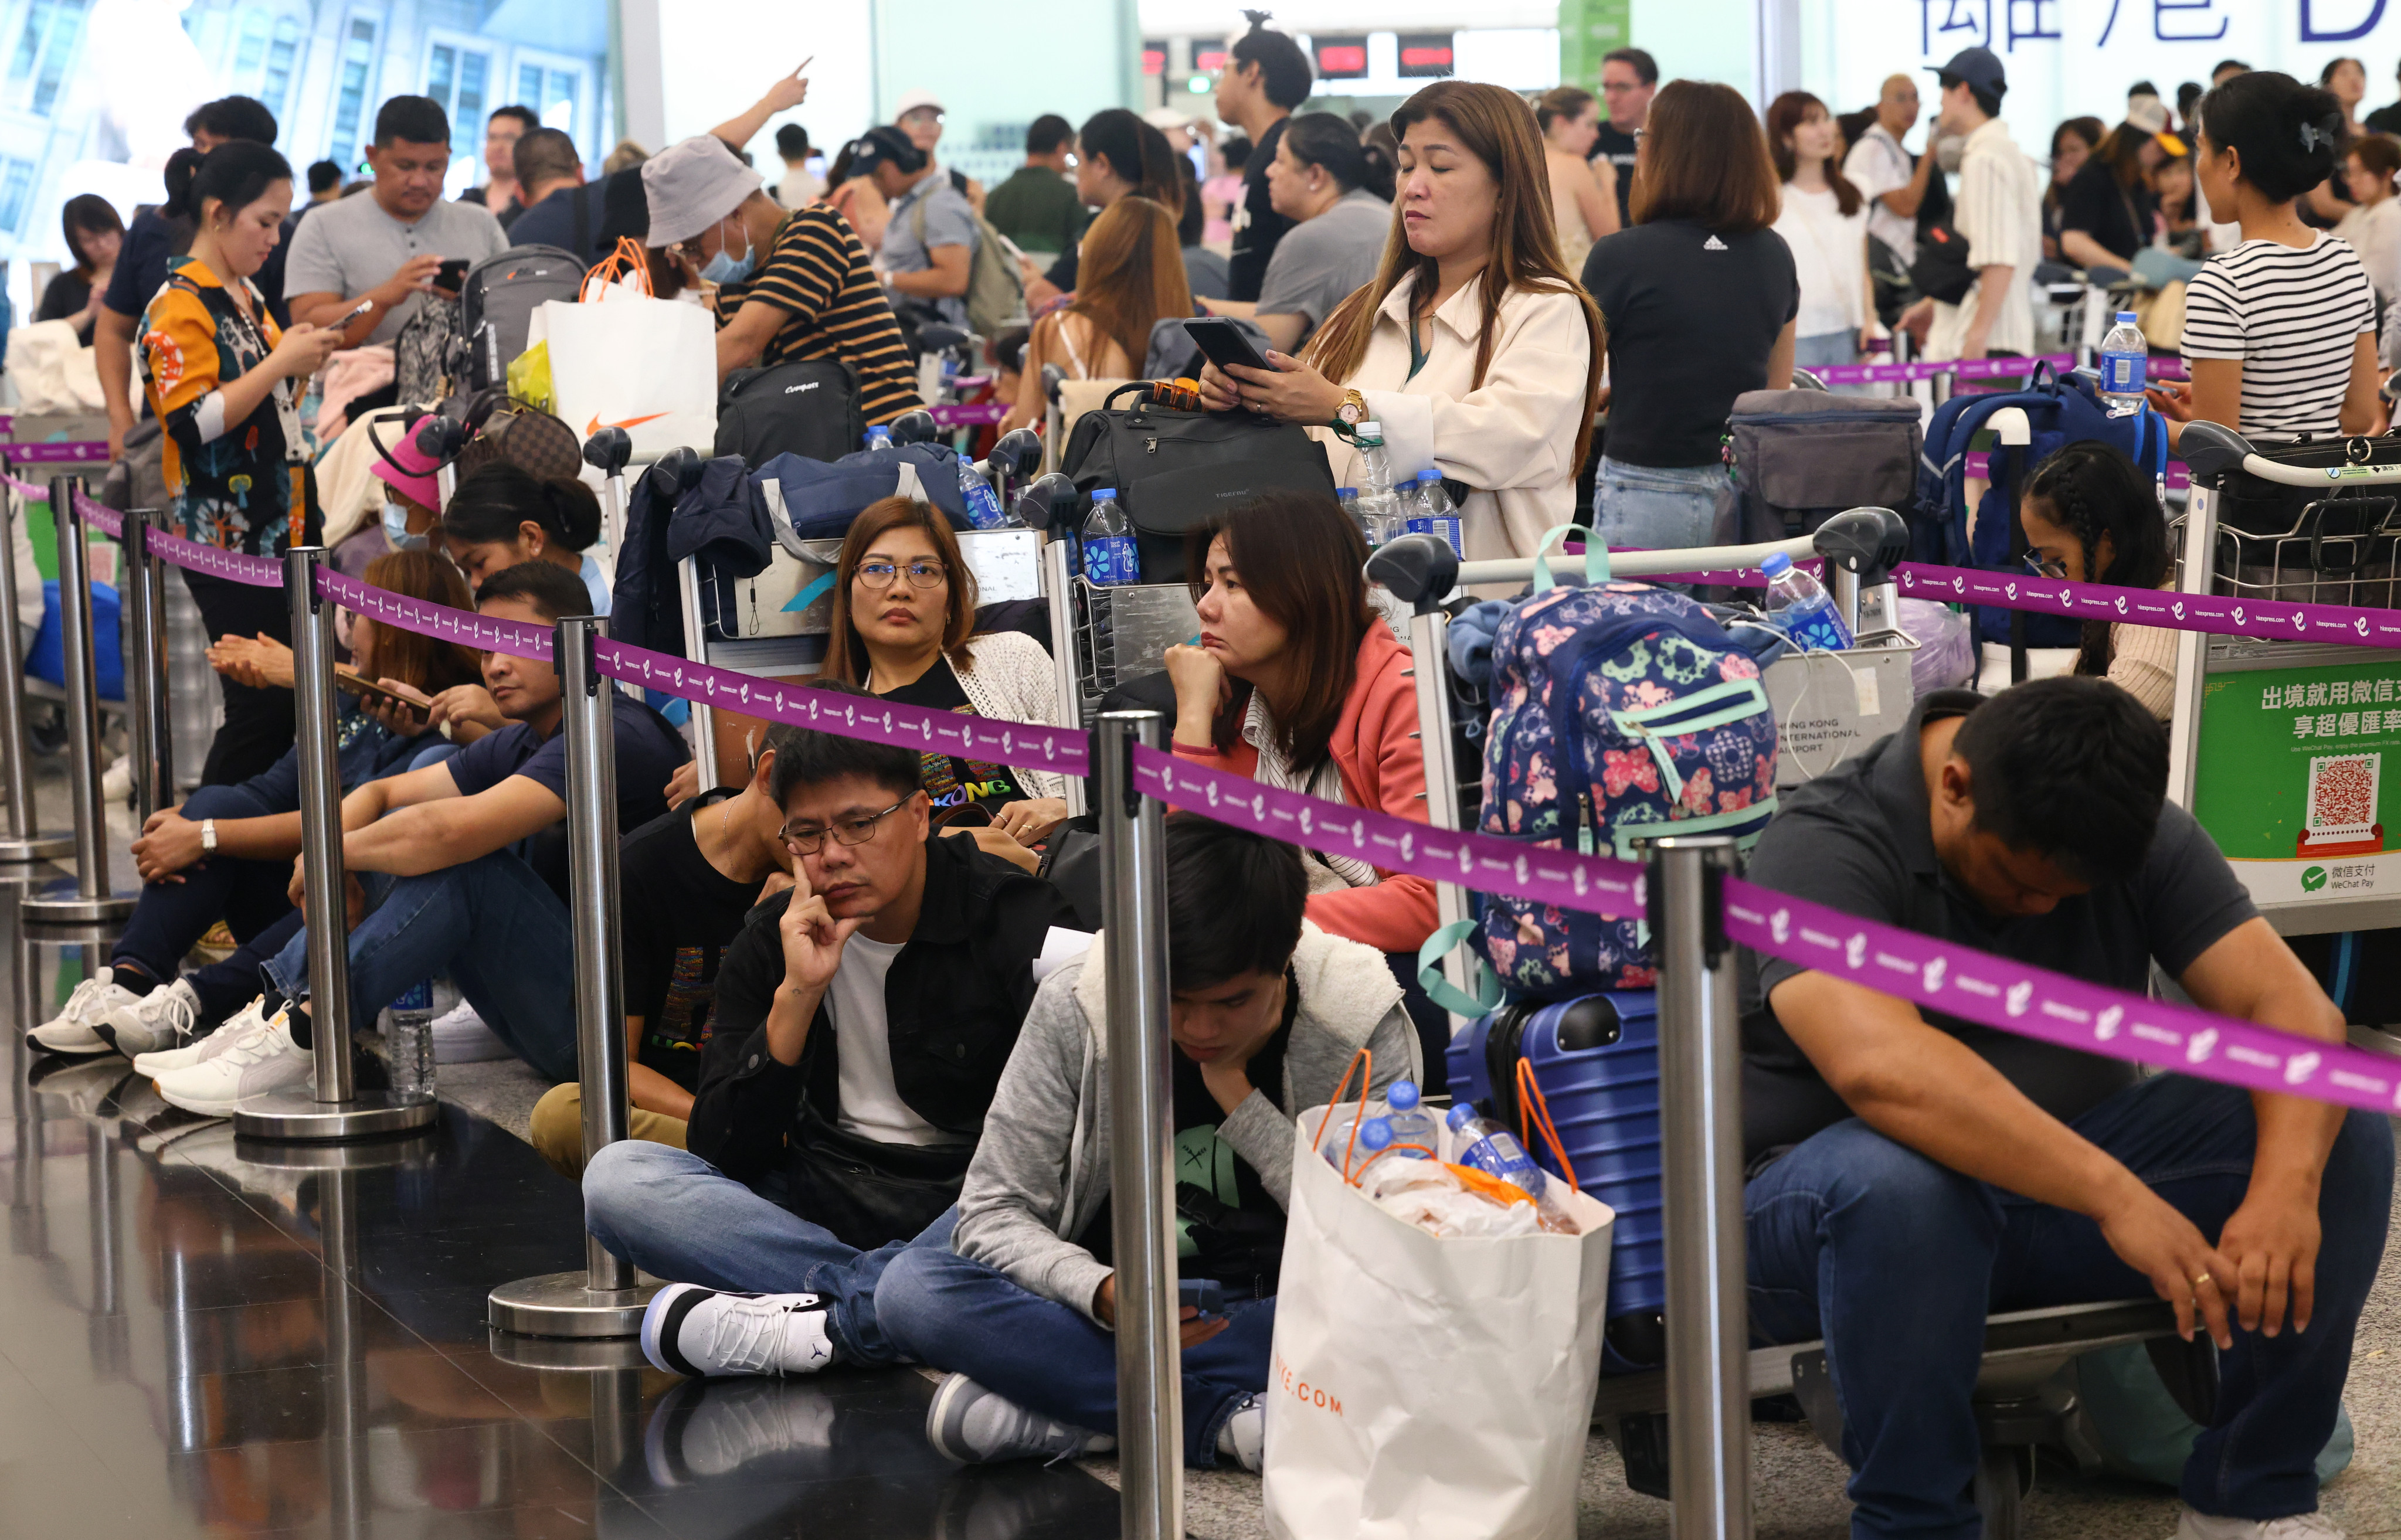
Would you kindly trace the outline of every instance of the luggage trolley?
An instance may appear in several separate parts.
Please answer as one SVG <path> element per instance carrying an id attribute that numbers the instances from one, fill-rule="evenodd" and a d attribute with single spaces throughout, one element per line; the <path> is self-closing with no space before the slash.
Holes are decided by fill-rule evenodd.
<path id="1" fill-rule="evenodd" d="M 2180 632 L 2168 794 L 2203 824 L 2271 925 L 2287 937 L 2401 928 L 2401 803 L 2382 764 L 2391 756 L 2401 772 L 2401 650 Z M 2192 477 L 2181 529 L 2179 588 L 2184 593 L 2382 608 L 2401 606 L 2401 439 L 2310 438 L 2263 454 L 2220 424 L 2188 423 L 2180 445 Z M 2347 1009 L 2356 942 L 2337 941 L 2333 992 Z M 2401 1055 L 2401 1038 L 2372 1026 L 2353 1027 L 2359 1045 Z"/>

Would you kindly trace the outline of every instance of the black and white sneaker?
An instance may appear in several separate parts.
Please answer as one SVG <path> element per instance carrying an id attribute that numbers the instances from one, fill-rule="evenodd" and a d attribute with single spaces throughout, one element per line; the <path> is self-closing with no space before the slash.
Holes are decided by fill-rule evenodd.
<path id="1" fill-rule="evenodd" d="M 648 1360 L 663 1371 L 693 1377 L 750 1374 L 781 1375 L 814 1373 L 833 1360 L 834 1348 L 827 1326 L 828 1304 L 821 1296 L 811 1293 L 761 1294 L 720 1290 L 691 1284 L 669 1284 L 655 1296 L 644 1314 L 641 1341 Z"/>
<path id="2" fill-rule="evenodd" d="M 959 1373 L 951 1373 L 938 1388 L 927 1411 L 926 1438 L 939 1453 L 965 1465 L 1026 1458 L 1041 1458 L 1053 1461 L 1113 1451 L 1117 1446 L 1114 1438 L 1058 1423 L 1009 1400 Z"/>

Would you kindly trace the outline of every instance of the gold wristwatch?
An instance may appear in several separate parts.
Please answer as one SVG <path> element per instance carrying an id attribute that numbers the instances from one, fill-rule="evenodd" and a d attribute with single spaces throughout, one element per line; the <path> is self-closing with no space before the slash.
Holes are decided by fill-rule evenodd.
<path id="1" fill-rule="evenodd" d="M 1345 388 L 1342 402 L 1337 409 L 1336 419 L 1342 426 L 1353 429 L 1369 417 L 1368 408 L 1361 392 L 1354 388 Z"/>

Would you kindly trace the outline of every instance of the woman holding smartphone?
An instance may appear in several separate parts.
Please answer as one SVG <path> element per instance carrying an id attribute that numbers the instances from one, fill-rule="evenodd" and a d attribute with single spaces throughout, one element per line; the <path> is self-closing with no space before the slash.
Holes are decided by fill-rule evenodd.
<path id="1" fill-rule="evenodd" d="M 178 150 L 167 168 L 168 216 L 190 219 L 196 227 L 187 254 L 169 260 L 168 278 L 143 317 L 140 357 L 148 405 L 165 429 L 162 470 L 175 521 L 186 538 L 246 554 L 271 557 L 322 537 L 309 450 L 297 416 L 299 389 L 339 345 L 339 329 L 279 328 L 251 279 L 275 247 L 293 199 L 292 172 L 272 148 L 247 141 L 228 141 L 207 154 Z M 225 718 L 201 771 L 205 784 L 228 784 L 261 773 L 293 744 L 295 728 L 292 696 L 227 682 L 224 689 Z M 279 589 L 252 587 L 186 570 L 183 573 L 213 642 L 229 634 L 289 639 L 289 602 Z"/>
<path id="2" fill-rule="evenodd" d="M 287 897 L 293 860 L 301 849 L 299 750 L 295 744 L 264 772 L 234 786 L 202 786 L 179 807 L 152 814 L 131 850 L 144 887 L 108 966 L 77 987 L 58 1016 L 34 1030 L 34 1040 L 48 1051 L 72 1054 L 138 1053 L 178 1046 L 257 995 L 257 962 L 280 948 L 299 920 Z M 364 702 L 341 695 L 336 742 L 342 790 L 434 762 L 456 748 L 427 726 L 424 715 L 392 703 L 403 695 L 428 697 L 479 679 L 479 657 L 473 650 L 355 616 L 350 621 L 353 671 L 383 687 Z M 464 581 L 446 558 L 428 551 L 379 555 L 366 568 L 365 582 L 416 599 L 463 609 L 472 605 Z M 181 979 L 179 960 L 221 919 L 244 946 L 230 961 Z"/>

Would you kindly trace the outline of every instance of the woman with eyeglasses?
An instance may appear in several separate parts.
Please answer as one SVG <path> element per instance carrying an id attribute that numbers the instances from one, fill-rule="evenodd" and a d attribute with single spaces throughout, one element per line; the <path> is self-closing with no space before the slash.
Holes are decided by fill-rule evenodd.
<path id="1" fill-rule="evenodd" d="M 853 521 L 837 560 L 828 649 L 819 675 L 900 703 L 1019 722 L 1055 724 L 1062 720 L 1050 658 L 1032 637 L 1014 632 L 975 633 L 978 587 L 945 519 L 925 502 L 895 496 L 871 504 Z M 981 847 L 1031 870 L 1039 865 L 1034 850 L 1067 814 L 1064 776 L 1038 769 L 1001 765 L 930 751 L 923 756 L 925 782 L 937 828 L 970 830 Z"/>
<path id="2" fill-rule="evenodd" d="M 2152 483 L 2121 450 L 2098 440 L 2070 443 L 2038 465 L 2021 497 L 2019 516 L 2028 542 L 2027 566 L 2039 576 L 2054 579 L 2149 589 L 2165 587 L 2172 567 L 2165 522 Z M 2173 711 L 2176 632 L 2161 628 L 2093 620 L 2085 620 L 2073 673 L 2104 677 L 2128 690 L 2145 709 L 2165 721 Z"/>

